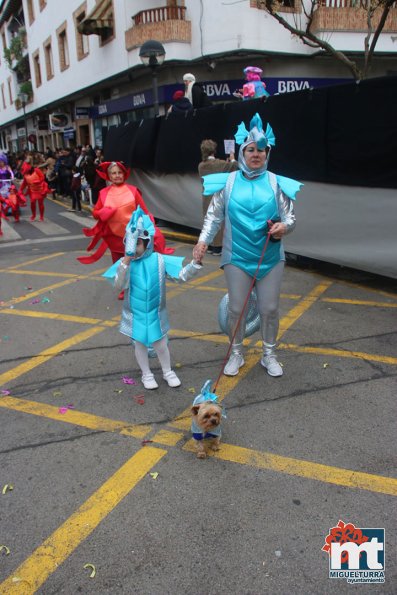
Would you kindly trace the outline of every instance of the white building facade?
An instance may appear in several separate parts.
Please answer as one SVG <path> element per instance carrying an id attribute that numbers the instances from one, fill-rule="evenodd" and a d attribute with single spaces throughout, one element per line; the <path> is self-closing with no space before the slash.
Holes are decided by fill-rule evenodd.
<path id="1" fill-rule="evenodd" d="M 265 11 L 261 0 L 67 0 L 1 0 L 0 5 L 0 149 L 14 152 L 28 146 L 40 150 L 86 143 L 102 147 L 109 127 L 154 115 L 151 70 L 141 64 L 139 49 L 146 40 L 154 39 L 162 43 L 166 53 L 164 63 L 157 71 L 160 113 L 164 112 L 175 90 L 183 88 L 182 77 L 185 72 L 193 72 L 213 101 L 235 101 L 232 93 L 243 84 L 243 68 L 248 65 L 260 66 L 270 94 L 288 92 L 352 79 L 351 73 L 340 62 L 301 42 Z M 311 29 L 356 61 L 362 60 L 366 31 L 365 11 L 352 0 L 324 0 L 318 4 Z M 397 75 L 397 8 L 393 7 L 377 44 L 371 76 Z M 280 13 L 292 23 L 304 23 L 300 1 L 286 0 L 280 3 Z"/>

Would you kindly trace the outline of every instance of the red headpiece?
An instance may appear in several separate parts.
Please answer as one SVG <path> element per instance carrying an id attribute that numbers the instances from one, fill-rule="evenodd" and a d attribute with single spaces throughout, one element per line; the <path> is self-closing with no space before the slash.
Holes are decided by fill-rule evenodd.
<path id="1" fill-rule="evenodd" d="M 20 170 L 22 175 L 24 175 L 30 172 L 34 169 L 31 163 L 29 163 L 25 161 L 22 165 Z"/>
<path id="2" fill-rule="evenodd" d="M 115 165 L 116 165 L 122 170 L 125 175 L 125 179 L 129 178 L 130 172 L 130 168 L 126 166 L 123 162 L 119 161 L 115 161 L 111 162 L 103 162 L 98 166 L 96 170 L 99 176 L 103 179 L 110 181 L 108 173 L 109 168 Z"/>

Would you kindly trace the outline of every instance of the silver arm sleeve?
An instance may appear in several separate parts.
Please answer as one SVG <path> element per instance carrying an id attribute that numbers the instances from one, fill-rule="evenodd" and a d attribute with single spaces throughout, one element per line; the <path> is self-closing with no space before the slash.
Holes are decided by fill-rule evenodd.
<path id="1" fill-rule="evenodd" d="M 189 281 L 192 278 L 197 275 L 197 274 L 202 267 L 202 265 L 196 263 L 192 260 L 190 263 L 183 267 L 179 273 L 179 280 L 185 282 Z"/>
<path id="2" fill-rule="evenodd" d="M 293 205 L 293 201 L 286 196 L 280 189 L 278 198 L 279 212 L 281 222 L 287 226 L 286 235 L 294 230 L 296 223 L 296 219 Z"/>
<path id="3" fill-rule="evenodd" d="M 126 265 L 121 262 L 117 269 L 116 276 L 115 275 L 113 286 L 114 284 L 115 289 L 119 291 L 127 288 L 128 287 L 129 275 L 129 265 Z"/>
<path id="4" fill-rule="evenodd" d="M 225 218 L 225 201 L 224 190 L 223 190 L 214 194 L 205 216 L 202 230 L 200 234 L 199 241 L 204 243 L 210 245 L 220 228 Z"/>

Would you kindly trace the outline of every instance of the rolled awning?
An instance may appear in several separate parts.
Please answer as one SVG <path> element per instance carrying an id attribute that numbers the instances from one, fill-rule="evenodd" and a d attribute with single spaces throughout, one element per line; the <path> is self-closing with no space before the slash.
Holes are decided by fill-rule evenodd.
<path id="1" fill-rule="evenodd" d="M 94 8 L 80 23 L 77 28 L 79 32 L 84 35 L 90 35 L 92 34 L 101 36 L 105 33 L 113 29 L 114 22 L 112 0 L 99 0 L 99 1 Z"/>

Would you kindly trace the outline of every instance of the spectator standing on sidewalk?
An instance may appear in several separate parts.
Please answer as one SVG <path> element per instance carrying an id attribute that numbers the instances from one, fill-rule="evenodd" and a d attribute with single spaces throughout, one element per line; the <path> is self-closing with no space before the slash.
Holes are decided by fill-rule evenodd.
<path id="1" fill-rule="evenodd" d="M 76 211 L 76 207 L 79 212 L 83 211 L 82 210 L 81 205 L 81 175 L 77 167 L 73 165 L 72 171 L 73 175 L 71 184 L 72 198 L 72 207 L 71 211 Z"/>
<path id="2" fill-rule="evenodd" d="M 234 157 L 234 153 L 230 153 L 228 159 L 226 160 L 216 158 L 217 143 L 210 139 L 204 139 L 201 144 L 200 147 L 202 159 L 198 166 L 198 172 L 201 177 L 211 174 L 218 173 L 222 173 L 235 171 L 239 169 L 238 164 Z M 207 251 L 215 255 L 220 255 L 222 251 L 222 243 L 224 227 L 223 224 L 212 242 Z M 202 194 L 203 216 L 205 218 L 207 211 L 212 199 L 212 195 L 207 196 Z"/>

